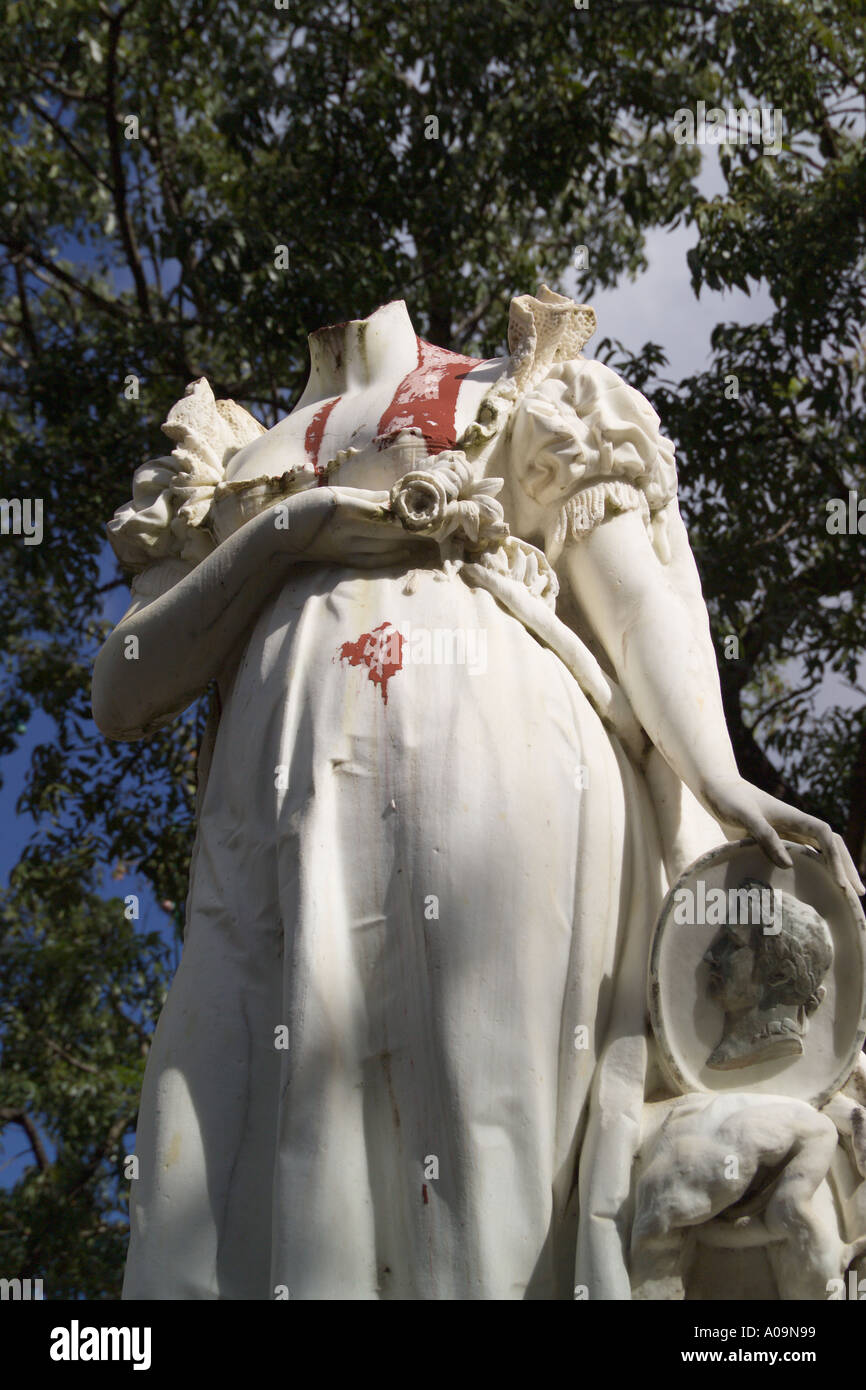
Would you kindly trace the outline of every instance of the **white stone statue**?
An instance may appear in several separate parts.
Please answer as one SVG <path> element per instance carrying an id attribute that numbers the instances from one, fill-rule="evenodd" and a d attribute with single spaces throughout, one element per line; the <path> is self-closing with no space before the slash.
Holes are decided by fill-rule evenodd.
<path id="1" fill-rule="evenodd" d="M 126 1299 L 572 1299 L 677 1296 L 681 1234 L 694 1209 L 670 1199 L 670 1163 L 693 1103 L 693 1128 L 711 1149 L 719 1121 L 709 1097 L 667 1099 L 666 1122 L 651 1125 L 653 1058 L 645 998 L 650 933 L 669 884 L 699 853 L 746 832 L 779 867 L 791 862 L 779 836 L 818 845 L 836 877 L 863 891 L 842 842 L 829 828 L 741 779 L 726 731 L 705 603 L 677 503 L 673 449 L 646 399 L 581 349 L 596 326 L 593 311 L 546 290 L 512 300 L 508 358 L 478 362 L 420 341 L 402 300 L 310 335 L 311 377 L 295 410 L 271 430 L 197 381 L 164 424 L 174 451 L 136 471 L 133 499 L 108 526 L 117 555 L 135 573 L 131 606 L 98 655 L 93 688 L 94 718 L 108 738 L 136 740 L 169 722 L 215 681 L 219 707 L 203 751 L 183 957 L 151 1046 L 139 1118 Z M 813 1110 L 816 1146 L 828 1147 L 831 1123 Z M 799 1137 L 811 1124 L 792 1112 L 779 1121 Z M 763 1130 L 751 1147 L 778 1154 Z"/>

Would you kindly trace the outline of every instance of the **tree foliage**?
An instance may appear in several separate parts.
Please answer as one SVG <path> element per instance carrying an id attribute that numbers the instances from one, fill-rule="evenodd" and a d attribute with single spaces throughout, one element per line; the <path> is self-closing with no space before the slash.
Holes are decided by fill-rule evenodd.
<path id="1" fill-rule="evenodd" d="M 32 1165 L 12 1190 L 0 1190 L 0 1245 L 4 1278 L 43 1278 L 46 1298 L 117 1296 L 125 1246 L 128 1185 L 123 1159 L 130 1150 L 149 1039 L 166 991 L 169 950 L 159 933 L 136 931 L 121 902 L 87 894 L 66 907 L 59 900 L 28 902 L 26 893 L 0 902 L 0 1029 L 3 1069 L 0 1115 L 6 1149 L 22 1144 Z"/>

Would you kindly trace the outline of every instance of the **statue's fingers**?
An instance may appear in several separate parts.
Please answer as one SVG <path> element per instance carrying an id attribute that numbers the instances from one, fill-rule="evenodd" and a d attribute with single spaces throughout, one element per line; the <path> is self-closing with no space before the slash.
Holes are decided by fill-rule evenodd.
<path id="1" fill-rule="evenodd" d="M 343 503 L 357 502 L 378 507 L 387 506 L 390 498 L 388 491 L 336 486 L 330 489 Z"/>
<path id="2" fill-rule="evenodd" d="M 855 865 L 854 861 L 842 836 L 837 834 L 836 838 L 841 859 L 847 877 L 857 895 L 862 896 L 866 891 L 866 885 L 864 885 Z"/>
<path id="3" fill-rule="evenodd" d="M 748 814 L 741 819 L 744 829 L 753 837 L 772 863 L 782 868 L 792 868 L 793 862 L 779 835 L 770 821 L 757 814 Z"/>
<path id="4" fill-rule="evenodd" d="M 841 837 L 833 831 L 828 823 L 802 813 L 792 812 L 791 808 L 784 807 L 784 815 L 774 820 L 778 827 L 792 839 L 817 845 L 826 858 L 836 880 L 843 889 L 850 883 L 858 895 L 864 892 L 864 888 L 845 844 Z"/>
<path id="5" fill-rule="evenodd" d="M 339 502 L 341 517 L 346 523 L 372 527 L 384 525 L 394 527 L 399 526 L 399 520 L 387 510 L 388 494 L 372 495 L 359 492 L 359 495 L 340 497 Z M 383 500 L 376 500 L 379 496 Z"/>

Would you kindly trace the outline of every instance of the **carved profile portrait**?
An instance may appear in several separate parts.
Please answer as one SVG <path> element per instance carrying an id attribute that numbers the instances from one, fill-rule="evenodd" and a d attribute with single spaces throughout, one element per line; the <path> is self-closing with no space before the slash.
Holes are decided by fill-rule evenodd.
<path id="1" fill-rule="evenodd" d="M 729 922 L 719 930 L 703 958 L 710 968 L 706 994 L 725 1010 L 723 1034 L 707 1060 L 707 1066 L 716 1070 L 730 1070 L 781 1057 L 803 1055 L 809 1016 L 817 1010 L 826 993 L 822 983 L 833 961 L 833 942 L 826 922 L 812 907 L 786 892 L 774 890 L 772 914 L 767 912 L 769 885 L 753 878 L 740 884 L 761 907 L 754 922 Z"/>

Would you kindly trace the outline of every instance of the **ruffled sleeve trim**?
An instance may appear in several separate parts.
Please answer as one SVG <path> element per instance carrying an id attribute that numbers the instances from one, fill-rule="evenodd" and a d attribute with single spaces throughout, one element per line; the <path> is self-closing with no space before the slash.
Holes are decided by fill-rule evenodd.
<path id="1" fill-rule="evenodd" d="M 545 551 L 554 564 L 567 541 L 585 537 L 611 513 L 639 510 L 655 549 L 664 561 L 670 556 L 665 533 L 664 510 L 677 493 L 673 443 L 661 434 L 659 418 L 646 398 L 601 362 L 581 359 L 554 365 L 520 403 L 513 415 L 511 457 L 523 497 L 527 525 L 544 535 Z"/>
<path id="2" fill-rule="evenodd" d="M 606 480 L 582 489 L 564 504 L 558 513 L 549 533 L 549 542 L 558 554 L 568 540 L 578 540 L 588 534 L 610 514 L 635 510 L 640 512 L 647 526 L 650 520 L 650 512 L 645 493 L 633 484 L 620 480 Z"/>
<path id="3" fill-rule="evenodd" d="M 172 559 L 192 565 L 199 563 L 216 545 L 208 524 L 214 491 L 224 479 L 226 465 L 238 450 L 266 431 L 262 425 L 232 400 L 217 400 L 204 377 L 188 386 L 184 397 L 172 409 L 161 429 L 176 444 L 171 454 L 142 464 L 134 473 L 132 501 L 117 510 L 107 528 L 109 540 L 124 568 L 136 574 L 157 561 Z"/>

